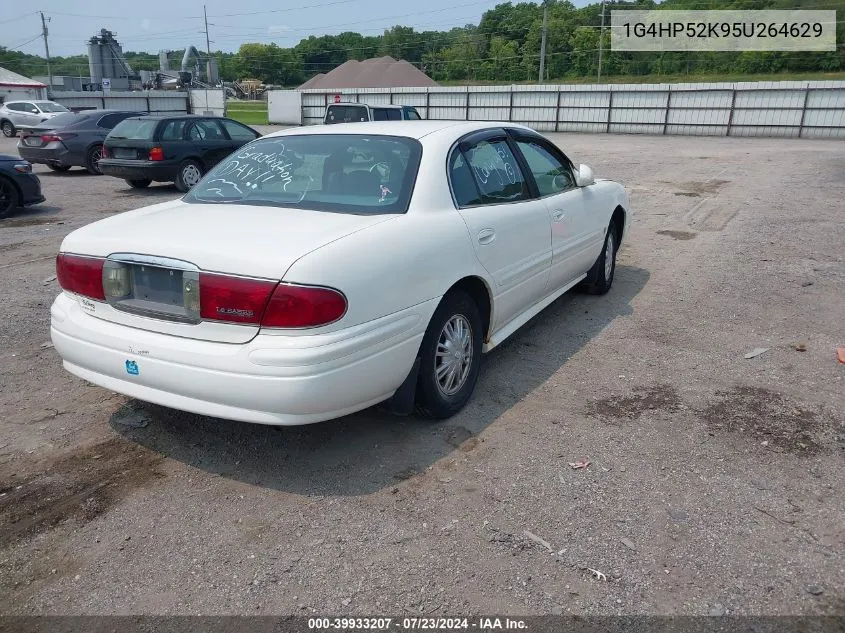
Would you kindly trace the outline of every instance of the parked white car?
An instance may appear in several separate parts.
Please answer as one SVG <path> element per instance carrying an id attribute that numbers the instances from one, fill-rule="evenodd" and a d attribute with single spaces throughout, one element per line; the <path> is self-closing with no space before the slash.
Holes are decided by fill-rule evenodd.
<path id="1" fill-rule="evenodd" d="M 427 121 L 344 124 L 290 129 L 257 139 L 224 159 L 181 199 L 115 215 L 71 232 L 63 241 L 56 263 L 62 291 L 51 308 L 51 338 L 68 371 L 99 386 L 145 401 L 200 414 L 271 425 L 296 425 L 336 418 L 387 400 L 392 409 L 446 419 L 466 405 L 477 381 L 480 358 L 577 283 L 596 295 L 607 292 L 613 282 L 616 252 L 629 227 L 631 209 L 623 186 L 608 180 L 594 180 L 589 166 L 575 166 L 552 142 L 528 128 L 506 123 Z"/>
<path id="2" fill-rule="evenodd" d="M 53 101 L 37 100 L 30 101 L 12 101 L 3 103 L 0 107 L 0 129 L 5 137 L 15 137 L 19 130 L 24 130 L 41 127 L 43 123 L 60 114 L 70 112 L 68 108 Z"/>

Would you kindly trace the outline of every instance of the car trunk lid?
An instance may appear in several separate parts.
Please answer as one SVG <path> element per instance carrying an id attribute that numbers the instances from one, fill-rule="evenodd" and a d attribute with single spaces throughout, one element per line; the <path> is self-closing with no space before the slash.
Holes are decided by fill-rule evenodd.
<path id="1" fill-rule="evenodd" d="M 107 218 L 77 230 L 66 237 L 61 248 L 62 252 L 107 259 L 105 267 L 120 267 L 131 292 L 124 300 L 101 303 L 79 297 L 80 304 L 93 316 L 137 328 L 193 338 L 234 343 L 248 342 L 256 335 L 260 326 L 200 320 L 196 311 L 196 281 L 200 274 L 215 273 L 278 282 L 297 259 L 328 243 L 368 227 L 398 217 L 394 215 L 356 215 L 281 208 L 224 204 L 212 205 L 187 203 L 177 200 Z M 305 284 L 309 280 L 290 280 Z"/>

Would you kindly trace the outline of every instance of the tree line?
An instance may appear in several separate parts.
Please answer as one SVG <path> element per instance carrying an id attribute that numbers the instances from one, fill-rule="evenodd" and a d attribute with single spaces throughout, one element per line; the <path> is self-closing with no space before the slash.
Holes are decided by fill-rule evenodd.
<path id="1" fill-rule="evenodd" d="M 318 73 L 325 73 L 348 60 L 362 60 L 386 55 L 412 63 L 438 82 L 537 81 L 539 70 L 543 15 L 543 5 L 530 2 L 506 2 L 484 12 L 478 24 L 469 24 L 444 31 L 418 31 L 411 27 L 397 25 L 373 37 L 350 31 L 334 35 L 310 36 L 288 49 L 273 43 L 243 43 L 237 52 L 212 52 L 217 61 L 222 80 L 256 79 L 272 85 L 296 86 Z M 548 0 L 546 80 L 564 80 L 594 76 L 598 73 L 599 51 L 602 47 L 602 76 L 622 76 L 744 73 L 819 72 L 845 71 L 845 0 L 666 0 L 659 4 L 651 0 L 618 1 L 604 5 L 606 28 L 610 23 L 610 10 L 626 8 L 649 9 L 837 9 L 837 50 L 832 52 L 633 52 L 611 51 L 609 28 L 600 29 L 602 4 L 594 3 L 579 9 L 567 0 Z M 46 75 L 46 61 L 40 57 L 0 48 L 0 65 L 25 75 Z M 53 75 L 87 75 L 88 62 L 86 54 L 52 59 Z M 158 55 L 144 52 L 129 52 L 124 54 L 134 70 L 158 70 Z M 181 59 L 182 51 L 173 51 L 173 60 Z"/>

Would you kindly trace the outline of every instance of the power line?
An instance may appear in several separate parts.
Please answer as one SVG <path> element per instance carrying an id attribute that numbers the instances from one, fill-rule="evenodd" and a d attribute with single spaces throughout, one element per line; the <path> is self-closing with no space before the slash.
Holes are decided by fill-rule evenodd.
<path id="1" fill-rule="evenodd" d="M 27 40 L 22 43 L 5 50 L 12 51 L 17 50 L 43 36 L 40 32 L 39 33 Z"/>
<path id="2" fill-rule="evenodd" d="M 10 23 L 18 20 L 39 13 L 34 11 L 28 13 L 22 14 L 12 18 L 10 18 L 0 21 L 0 25 Z"/>

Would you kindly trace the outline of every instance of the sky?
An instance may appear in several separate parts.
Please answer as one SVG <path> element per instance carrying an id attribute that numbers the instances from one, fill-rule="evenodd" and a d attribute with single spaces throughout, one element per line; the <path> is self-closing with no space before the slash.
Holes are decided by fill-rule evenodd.
<path id="1" fill-rule="evenodd" d="M 290 47 L 308 36 L 354 31 L 367 35 L 377 35 L 393 25 L 413 26 L 416 30 L 444 30 L 469 23 L 477 24 L 482 14 L 504 0 L 427 0 L 423 2 L 406 0 L 311 0 L 288 0 L 284 3 L 270 0 L 206 0 L 212 50 L 235 51 L 244 42 L 274 42 L 283 47 Z M 119 0 L 41 0 L 38 5 L 29 2 L 11 3 L 0 16 L 0 45 L 27 53 L 44 55 L 40 16 L 35 8 L 27 12 L 27 6 L 39 7 L 50 20 L 48 24 L 50 53 L 54 56 L 87 54 L 86 41 L 104 27 L 112 31 L 125 51 L 143 51 L 155 53 L 162 49 L 177 50 L 192 44 L 201 51 L 206 48 L 203 18 L 203 4 L 162 0 L 144 0 L 138 3 Z M 588 0 L 579 0 L 574 5 L 584 7 Z"/>

